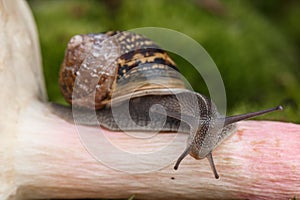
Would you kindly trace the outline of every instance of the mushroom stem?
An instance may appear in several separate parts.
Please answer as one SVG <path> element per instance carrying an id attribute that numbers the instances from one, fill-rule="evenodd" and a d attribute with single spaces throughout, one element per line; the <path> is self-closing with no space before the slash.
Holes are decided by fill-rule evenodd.
<path id="1" fill-rule="evenodd" d="M 230 139 L 225 141 L 213 152 L 221 177 L 218 181 L 211 177 L 210 165 L 206 162 L 187 157 L 181 170 L 176 173 L 172 168 L 172 163 L 179 154 L 156 154 L 154 163 L 143 160 L 139 163 L 133 163 L 130 159 L 123 163 L 122 167 L 139 169 L 144 166 L 156 167 L 174 155 L 174 160 L 169 164 L 154 170 L 141 173 L 116 170 L 120 165 L 120 155 L 111 153 L 109 149 L 104 149 L 101 155 L 108 155 L 112 159 L 110 165 L 96 158 L 82 142 L 83 138 L 78 135 L 78 130 L 84 130 L 86 138 L 102 135 L 109 136 L 109 141 L 121 149 L 125 149 L 134 153 L 148 153 L 157 150 L 163 152 L 162 147 L 170 145 L 185 145 L 186 135 L 174 133 L 160 134 L 138 143 L 122 132 L 113 132 L 97 127 L 82 127 L 67 122 L 50 112 L 46 98 L 39 54 L 38 39 L 32 16 L 25 0 L 0 0 L 0 41 L 3 41 L 0 52 L 0 83 L 1 87 L 0 110 L 0 199 L 6 200 L 39 199 L 130 198 L 133 194 L 138 199 L 269 199 L 289 199 L 300 195 L 300 125 L 277 122 L 262 122 L 250 121 L 238 123 L 238 131 Z M 89 140 L 93 143 L 92 148 L 99 148 L 102 144 Z M 142 135 L 146 133 L 136 133 Z"/>

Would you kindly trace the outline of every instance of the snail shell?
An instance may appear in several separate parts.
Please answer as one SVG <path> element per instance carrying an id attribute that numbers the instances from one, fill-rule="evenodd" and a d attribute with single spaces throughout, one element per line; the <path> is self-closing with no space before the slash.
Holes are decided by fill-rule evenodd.
<path id="1" fill-rule="evenodd" d="M 149 39 L 137 34 L 129 32 L 109 32 L 102 34 L 75 35 L 68 44 L 64 60 L 61 67 L 59 78 L 59 82 L 62 93 L 66 101 L 76 106 L 90 108 L 100 109 L 110 104 L 112 97 L 116 102 L 120 102 L 126 99 L 148 95 L 156 95 L 171 94 L 171 92 L 185 90 L 185 86 L 178 71 L 176 65 L 170 57 L 154 43 Z"/>

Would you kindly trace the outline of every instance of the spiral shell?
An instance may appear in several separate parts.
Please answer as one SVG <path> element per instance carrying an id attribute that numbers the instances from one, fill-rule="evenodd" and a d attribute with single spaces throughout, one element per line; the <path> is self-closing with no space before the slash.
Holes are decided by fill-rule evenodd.
<path id="1" fill-rule="evenodd" d="M 184 90 L 185 86 L 182 80 L 175 63 L 159 46 L 149 39 L 134 33 L 123 31 L 125 32 L 109 32 L 98 34 L 75 35 L 69 42 L 61 68 L 59 78 L 59 82 L 62 93 L 66 101 L 71 104 L 82 107 L 100 109 L 109 104 L 113 98 L 116 102 L 126 99 L 140 96 L 151 95 L 159 95 L 170 94 L 172 90 Z"/>

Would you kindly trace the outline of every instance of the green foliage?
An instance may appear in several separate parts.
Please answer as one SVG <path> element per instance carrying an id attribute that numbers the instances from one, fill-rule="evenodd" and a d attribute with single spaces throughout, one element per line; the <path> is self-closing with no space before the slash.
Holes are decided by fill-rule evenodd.
<path id="1" fill-rule="evenodd" d="M 272 16 L 267 8 L 281 9 L 279 0 L 272 3 L 259 3 L 271 1 L 240 1 L 236 0 L 222 1 L 223 12 L 213 12 L 208 8 L 202 7 L 193 0 L 180 1 L 166 0 L 119 0 L 108 1 L 50 0 L 38 1 L 29 1 L 36 19 L 40 36 L 42 50 L 44 70 L 49 99 L 53 101 L 63 101 L 57 83 L 58 71 L 64 55 L 64 50 L 69 39 L 76 34 L 96 32 L 103 32 L 109 30 L 123 30 L 141 27 L 157 26 L 177 30 L 197 40 L 210 54 L 219 68 L 226 88 L 229 113 L 243 113 L 282 104 L 287 108 L 284 112 L 264 116 L 265 119 L 300 122 L 299 115 L 300 89 L 299 58 L 295 55 L 299 55 L 300 33 L 299 27 L 295 28 L 299 18 L 299 6 L 287 6 L 281 10 L 282 16 L 278 23 L 278 16 Z M 174 56 L 179 68 L 197 92 L 206 93 L 206 88 L 201 78 L 193 70 L 184 59 Z"/>

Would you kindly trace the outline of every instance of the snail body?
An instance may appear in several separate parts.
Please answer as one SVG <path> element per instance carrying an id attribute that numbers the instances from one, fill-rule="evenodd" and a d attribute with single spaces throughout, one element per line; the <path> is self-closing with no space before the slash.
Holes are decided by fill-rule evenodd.
<path id="1" fill-rule="evenodd" d="M 151 40 L 138 34 L 124 31 L 125 32 L 110 32 L 99 34 L 76 35 L 69 42 L 60 72 L 59 83 L 64 98 L 74 107 L 81 109 L 78 123 L 86 125 L 100 125 L 110 130 L 117 131 L 157 131 L 172 132 L 177 131 L 189 133 L 186 149 L 178 159 L 174 168 L 177 169 L 183 158 L 189 154 L 196 159 L 208 158 L 210 164 L 216 178 L 219 178 L 213 161 L 212 152 L 217 146 L 235 130 L 235 122 L 283 108 L 279 106 L 275 108 L 226 118 L 218 113 L 216 106 L 210 99 L 200 94 L 187 89 L 173 60 Z M 69 121 L 73 121 L 72 109 L 61 105 L 53 104 L 53 111 Z M 92 119 L 88 111 L 96 108 L 96 121 Z M 113 115 L 113 109 L 120 111 L 118 115 Z M 151 119 L 153 112 L 156 117 Z M 129 110 L 127 114 L 125 109 Z"/>

